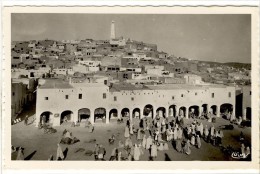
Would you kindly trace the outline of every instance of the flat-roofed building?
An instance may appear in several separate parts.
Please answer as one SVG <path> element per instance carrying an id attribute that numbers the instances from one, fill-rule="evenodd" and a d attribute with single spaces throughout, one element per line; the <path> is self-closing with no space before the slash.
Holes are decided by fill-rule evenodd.
<path id="1" fill-rule="evenodd" d="M 146 117 L 150 117 L 154 118 L 157 115 L 164 117 L 173 117 L 180 116 L 189 118 L 190 112 L 194 112 L 199 115 L 205 112 L 214 115 L 218 117 L 222 114 L 227 114 L 232 121 L 235 117 L 235 87 L 219 85 L 209 85 L 205 86 L 201 85 L 173 84 L 155 85 L 132 85 L 128 83 L 124 83 L 112 84 L 110 87 L 102 83 L 69 83 L 54 81 L 50 82 L 46 81 L 46 83 L 39 87 L 37 91 L 36 124 L 41 121 L 42 116 L 48 117 L 47 120 L 55 126 L 62 124 L 65 116 L 70 121 L 80 121 L 83 119 L 88 119 L 93 123 L 97 122 L 101 117 L 108 124 L 110 120 L 128 116 L 131 120 L 135 117 L 141 118 Z"/>

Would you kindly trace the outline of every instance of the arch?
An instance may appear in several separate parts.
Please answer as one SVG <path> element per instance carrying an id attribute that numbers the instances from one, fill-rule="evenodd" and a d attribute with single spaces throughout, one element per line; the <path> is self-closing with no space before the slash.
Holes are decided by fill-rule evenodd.
<path id="1" fill-rule="evenodd" d="M 212 105 L 210 108 L 209 114 L 216 115 L 217 115 L 217 109 L 218 111 L 217 106 L 218 105 Z"/>
<path id="2" fill-rule="evenodd" d="M 71 121 L 72 120 L 71 116 L 72 117 L 73 112 L 69 110 L 66 110 L 62 112 L 61 115 L 60 120 L 60 124 L 62 124 L 62 123 Z"/>
<path id="3" fill-rule="evenodd" d="M 198 117 L 200 112 L 199 111 L 199 106 L 195 105 L 191 106 L 189 108 L 189 117 L 196 118 Z"/>
<path id="4" fill-rule="evenodd" d="M 157 107 L 156 113 L 156 117 L 158 115 L 160 117 L 164 117 L 165 119 L 166 109 L 163 107 L 159 107 L 158 109 Z"/>
<path id="5" fill-rule="evenodd" d="M 123 108 L 121 111 L 122 118 L 123 117 L 129 117 L 130 115 L 130 110 L 127 108 Z"/>
<path id="6" fill-rule="evenodd" d="M 183 106 L 179 108 L 179 116 L 181 116 L 185 117 L 186 115 L 186 107 Z"/>
<path id="7" fill-rule="evenodd" d="M 143 115 L 146 117 L 152 117 L 153 119 L 154 115 L 153 110 L 153 106 L 150 104 L 149 104 L 145 106 L 143 111 Z"/>
<path id="8" fill-rule="evenodd" d="M 114 108 L 110 110 L 109 113 L 109 119 L 114 119 L 118 118 L 118 110 Z"/>
<path id="9" fill-rule="evenodd" d="M 53 114 L 53 113 L 49 111 L 47 111 L 43 112 L 40 116 L 40 122 L 43 123 L 51 123 L 51 118 Z"/>
<path id="10" fill-rule="evenodd" d="M 82 108 L 78 110 L 78 121 L 81 122 L 82 120 L 86 120 L 90 118 L 90 113 L 91 115 L 90 111 L 91 113 L 90 109 L 86 108 Z"/>
<path id="11" fill-rule="evenodd" d="M 142 111 L 138 108 L 134 108 L 136 109 L 133 109 L 133 118 L 140 118 L 141 112 Z"/>
<path id="12" fill-rule="evenodd" d="M 176 111 L 176 105 L 173 105 L 169 106 L 169 116 L 177 117 L 176 116 L 177 112 Z"/>
<path id="13" fill-rule="evenodd" d="M 106 109 L 101 107 L 100 108 L 96 108 L 94 112 L 94 122 L 96 122 L 98 120 L 104 120 L 106 117 Z"/>
<path id="14" fill-rule="evenodd" d="M 246 119 L 251 120 L 251 116 L 252 112 L 251 114 L 252 110 L 251 112 L 251 107 L 247 107 L 246 110 Z"/>
<path id="15" fill-rule="evenodd" d="M 208 104 L 202 104 L 202 113 L 200 114 L 206 113 L 204 114 L 208 113 Z"/>
<path id="16" fill-rule="evenodd" d="M 230 119 L 233 112 L 233 105 L 229 103 L 225 103 L 220 106 L 220 111 L 221 115 L 227 118 L 228 119 Z"/>

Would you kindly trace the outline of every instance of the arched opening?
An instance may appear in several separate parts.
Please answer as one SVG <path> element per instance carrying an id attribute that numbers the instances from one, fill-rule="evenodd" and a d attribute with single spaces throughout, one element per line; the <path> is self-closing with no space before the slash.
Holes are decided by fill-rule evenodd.
<path id="1" fill-rule="evenodd" d="M 78 121 L 80 122 L 88 120 L 90 117 L 90 109 L 86 108 L 81 108 L 83 109 L 79 109 L 78 112 Z"/>
<path id="2" fill-rule="evenodd" d="M 50 111 L 47 111 L 43 112 L 40 116 L 40 121 L 42 124 L 45 123 L 51 123 L 51 118 L 53 114 L 54 113 L 48 112 Z"/>
<path id="3" fill-rule="evenodd" d="M 95 108 L 94 115 L 94 122 L 99 121 L 97 120 L 103 121 L 101 120 L 105 120 L 106 116 L 106 109 L 104 108 L 97 108 L 96 110 Z"/>
<path id="4" fill-rule="evenodd" d="M 201 115 L 207 115 L 208 111 L 208 104 L 203 104 L 202 107 L 202 111 Z"/>
<path id="5" fill-rule="evenodd" d="M 135 108 L 133 111 L 133 118 L 140 118 L 140 109 L 139 108 Z"/>
<path id="6" fill-rule="evenodd" d="M 122 117 L 129 117 L 130 115 L 130 110 L 127 108 L 123 108 L 121 112 Z"/>
<path id="7" fill-rule="evenodd" d="M 117 119 L 118 117 L 118 113 L 117 109 L 111 109 L 109 113 L 109 119 Z"/>
<path id="8" fill-rule="evenodd" d="M 152 117 L 153 119 L 154 115 L 153 110 L 153 106 L 151 105 L 147 105 L 144 107 L 143 114 L 145 117 Z"/>
<path id="9" fill-rule="evenodd" d="M 246 110 L 246 118 L 247 120 L 251 120 L 251 107 L 247 107 Z"/>
<path id="10" fill-rule="evenodd" d="M 228 119 L 230 119 L 233 112 L 233 105 L 228 103 L 224 103 L 226 104 L 222 104 L 220 107 L 220 112 L 222 116 Z"/>
<path id="11" fill-rule="evenodd" d="M 198 118 L 199 116 L 199 106 L 193 105 L 195 106 L 190 106 L 189 109 L 189 117 L 194 118 Z"/>
<path id="12" fill-rule="evenodd" d="M 217 115 L 217 106 L 216 105 L 212 105 L 210 108 L 209 114 L 213 115 Z"/>
<path id="13" fill-rule="evenodd" d="M 163 117 L 165 118 L 166 110 L 164 107 L 161 107 L 157 108 L 156 112 L 156 116 Z"/>
<path id="14" fill-rule="evenodd" d="M 67 111 L 64 111 L 61 113 L 60 124 L 67 122 L 69 122 L 73 119 L 71 118 L 73 113 L 73 112 L 69 110 L 65 110 Z"/>
<path id="15" fill-rule="evenodd" d="M 169 117 L 176 117 L 176 105 L 171 105 L 169 108 Z"/>
<path id="16" fill-rule="evenodd" d="M 180 107 L 179 112 L 179 116 L 185 117 L 186 115 L 186 107 L 182 106 L 184 107 Z"/>

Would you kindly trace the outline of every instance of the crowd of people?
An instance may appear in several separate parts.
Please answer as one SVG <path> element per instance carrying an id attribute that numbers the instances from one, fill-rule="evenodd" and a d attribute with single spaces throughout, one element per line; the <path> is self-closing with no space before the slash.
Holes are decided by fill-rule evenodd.
<path id="1" fill-rule="evenodd" d="M 108 138 L 109 145 L 114 146 L 109 159 L 111 161 L 121 161 L 125 160 L 136 161 L 140 160 L 145 153 L 149 154 L 149 160 L 155 160 L 160 152 L 169 150 L 169 145 L 172 145 L 177 152 L 189 155 L 192 153 L 191 148 L 193 146 L 200 149 L 202 145 L 202 140 L 215 146 L 220 146 L 222 143 L 222 139 L 224 136 L 222 129 L 214 127 L 213 123 L 209 128 L 207 124 L 204 125 L 199 119 L 195 119 L 189 124 L 184 124 L 184 120 L 182 116 L 172 117 L 172 119 L 161 117 L 157 115 L 154 119 L 145 117 L 139 120 L 138 124 L 134 124 L 132 120 L 127 119 L 125 123 L 123 135 L 125 139 L 118 139 L 113 133 L 109 139 Z M 93 150 L 94 158 L 96 160 L 105 160 L 105 156 L 107 155 L 107 149 L 101 144 L 96 144 Z M 66 144 L 73 144 L 79 141 L 76 137 L 73 136 L 71 131 L 65 129 L 62 134 L 62 138 L 59 143 Z M 242 142 L 240 150 L 244 157 L 250 155 L 250 146 L 245 146 Z M 57 144 L 57 151 L 56 160 L 64 160 L 64 155 L 60 144 Z M 16 152 L 18 155 L 16 160 L 22 160 L 23 156 L 23 148 L 16 148 L 12 147 L 12 153 Z M 92 133 L 94 130 L 94 126 L 89 122 L 84 126 Z M 54 160 L 52 154 L 48 160 Z M 25 120 L 26 125 L 28 120 Z"/>

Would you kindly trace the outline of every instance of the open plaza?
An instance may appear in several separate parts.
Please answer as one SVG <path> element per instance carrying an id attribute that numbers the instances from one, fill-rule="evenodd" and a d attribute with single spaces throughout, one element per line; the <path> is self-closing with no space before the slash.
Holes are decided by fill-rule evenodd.
<path id="1" fill-rule="evenodd" d="M 35 127 L 35 123 L 30 124 L 35 118 L 34 110 L 25 110 L 19 117 L 22 121 L 26 115 L 30 116 L 28 121 L 29 125 L 25 125 L 23 121 L 12 126 L 12 145 L 16 147 L 20 146 L 24 148 L 24 154 L 25 160 L 48 160 L 52 154 L 56 158 L 57 149 L 57 145 L 60 141 L 62 137 L 62 133 L 65 129 L 72 132 L 73 136 L 77 137 L 80 141 L 72 145 L 60 144 L 61 147 L 65 153 L 65 160 L 95 160 L 94 154 L 90 155 L 85 152 L 94 151 L 96 144 L 102 144 L 106 150 L 106 155 L 104 156 L 104 160 L 109 160 L 113 149 L 118 146 L 119 141 L 125 142 L 124 132 L 126 124 L 126 118 L 124 118 L 124 123 L 119 124 L 116 120 L 112 121 L 108 124 L 106 124 L 101 121 L 95 124 L 93 133 L 89 132 L 87 128 L 83 127 L 71 127 L 71 124 L 64 124 L 54 128 L 58 131 L 52 134 L 44 133 L 44 130 Z M 232 158 L 230 154 L 226 154 L 223 150 L 222 146 L 227 147 L 230 145 L 235 150 L 240 151 L 241 143 L 239 139 L 242 131 L 247 143 L 251 144 L 251 128 L 249 127 L 242 128 L 234 124 L 234 130 L 223 130 L 224 135 L 221 146 L 214 146 L 210 143 L 201 140 L 201 147 L 199 150 L 196 146 L 191 146 L 191 154 L 189 155 L 183 153 L 177 152 L 172 143 L 173 142 L 167 142 L 169 149 L 167 150 L 158 151 L 158 156 L 152 160 L 165 161 L 190 161 L 195 160 L 212 161 L 235 160 L 242 160 L 238 159 Z M 210 128 L 213 124 L 217 130 L 219 126 L 230 125 L 229 121 L 222 118 L 217 118 L 215 123 L 211 123 L 206 120 L 197 120 Z M 144 153 L 139 157 L 141 161 L 151 160 L 149 150 L 143 150 Z M 109 142 L 109 138 L 114 134 L 115 136 L 115 141 L 112 146 Z M 184 119 L 184 126 L 185 126 L 193 122 L 193 119 Z M 131 137 L 133 144 L 137 142 L 136 138 L 138 134 L 134 133 Z M 134 126 L 138 128 L 139 119 L 133 119 Z"/>

